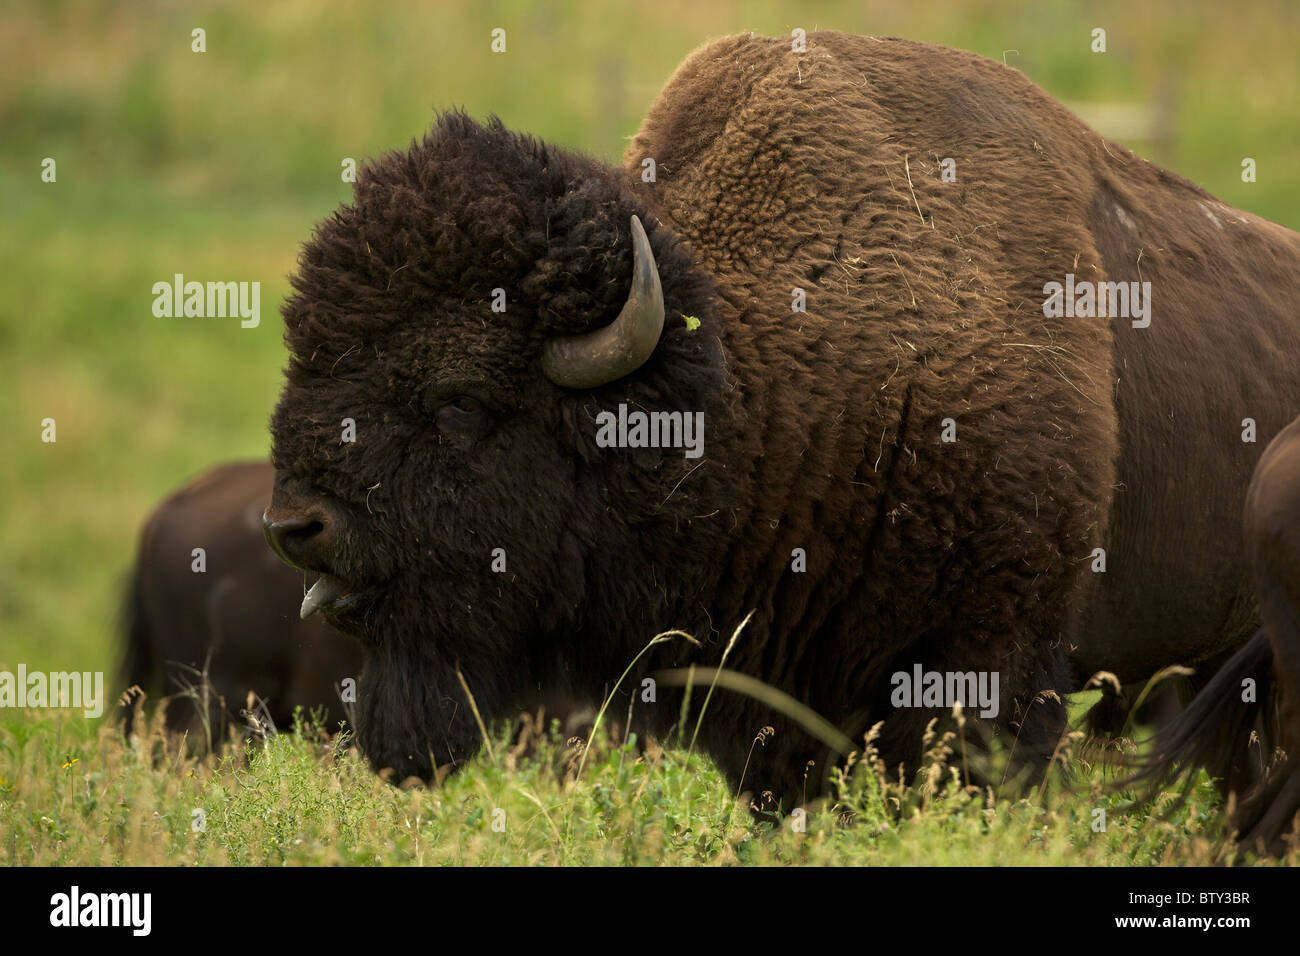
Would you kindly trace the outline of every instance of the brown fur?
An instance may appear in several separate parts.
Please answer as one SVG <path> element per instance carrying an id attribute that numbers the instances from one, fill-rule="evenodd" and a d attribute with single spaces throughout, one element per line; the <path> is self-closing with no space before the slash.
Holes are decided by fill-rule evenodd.
<path id="1" fill-rule="evenodd" d="M 1052 159 L 1085 146 L 1089 132 L 1016 74 L 965 53 L 894 41 L 814 33 L 806 56 L 792 53 L 786 41 L 730 37 L 695 52 L 669 81 L 625 156 L 625 168 L 635 173 L 643 156 L 657 159 L 658 183 L 643 188 L 647 201 L 688 243 L 716 281 L 729 361 L 750 412 L 736 441 L 753 457 L 736 519 L 748 532 L 730 554 L 719 618 L 727 622 L 758 606 L 765 629 L 742 640 L 730 663 L 784 687 L 815 686 L 813 705 L 837 723 L 863 725 L 886 717 L 886 747 L 914 761 L 922 726 L 934 714 L 864 705 L 859 686 L 878 686 L 917 661 L 934 670 L 996 669 L 1002 674 L 1004 719 L 1019 724 L 1037 691 L 1063 687 L 1059 649 L 1078 639 L 1088 552 L 1103 539 L 1117 446 L 1108 331 L 1102 323 L 1042 319 L 1042 283 L 1098 256 L 1085 224 L 1090 195 L 1085 172 Z M 1040 760 L 1055 747 L 1061 713 L 1046 701 L 1016 744 Z M 937 159 L 958 156 L 958 184 L 938 183 Z M 845 646 L 824 639 L 829 631 L 862 650 L 866 660 L 841 668 Z M 811 564 L 805 577 L 789 573 L 790 550 L 805 547 Z M 808 314 L 790 314 L 793 287 L 808 289 Z M 941 419 L 957 421 L 957 444 L 940 442 Z M 756 730 L 761 708 L 738 702 L 747 711 Z"/>
<path id="2" fill-rule="evenodd" d="M 884 395 L 904 393 L 910 364 L 942 376 L 916 338 L 912 296 L 924 305 L 928 340 L 955 361 L 968 352 L 1000 380 L 992 393 L 1008 407 L 1026 380 L 1056 379 L 1055 392 L 1080 388 L 1072 397 L 1037 391 L 973 437 L 1001 449 L 999 469 L 1018 461 L 1017 443 L 1039 438 L 1085 446 L 1100 460 L 1118 456 L 1112 480 L 1103 461 L 1095 468 L 1112 523 L 1089 536 L 1111 556 L 1074 657 L 1079 678 L 1105 668 L 1138 682 L 1170 663 L 1195 664 L 1244 644 L 1255 623 L 1237 532 L 1247 482 L 1261 446 L 1300 409 L 1300 387 L 1291 359 L 1300 349 L 1300 323 L 1294 319 L 1300 238 L 1287 229 L 1224 205 L 1194 185 L 1099 137 L 1015 71 L 969 53 L 901 40 L 826 34 L 811 35 L 806 55 L 790 53 L 788 41 L 737 36 L 706 45 L 689 58 L 664 90 L 625 159 L 630 171 L 647 155 L 659 162 L 659 184 L 646 187 L 675 228 L 695 244 L 720 274 L 740 273 L 739 284 L 818 285 L 809 298 L 826 319 L 870 310 L 873 360 L 890 381 Z M 1150 328 L 1136 330 L 1125 320 L 1044 319 L 1042 284 L 1070 272 L 1081 278 L 1152 281 L 1157 313 Z M 1085 412 L 1106 440 L 1061 425 L 1052 412 L 1082 403 L 1101 405 Z M 939 183 L 936 162 L 950 155 L 958 161 L 958 183 Z M 1240 420 L 1249 415 L 1259 424 L 1259 445 L 1239 442 Z M 932 325 L 936 309 L 960 329 Z M 966 424 L 959 404 L 943 411 Z M 959 291 L 979 301 L 958 303 Z"/>
<path id="3" fill-rule="evenodd" d="M 1135 681 L 1168 662 L 1202 660 L 1243 640 L 1250 613 L 1242 567 L 1217 526 L 1240 500 L 1252 454 L 1231 445 L 1239 419 L 1252 412 L 1266 436 L 1300 400 L 1271 350 L 1296 344 L 1280 295 L 1300 247 L 1293 233 L 1218 204 L 1203 191 L 1103 140 L 1015 71 L 967 53 L 905 41 L 812 33 L 804 55 L 782 40 L 733 36 L 701 47 L 674 74 L 629 148 L 621 176 L 558 149 L 446 116 L 424 142 L 367 167 L 347 205 L 308 244 L 285 317 L 292 364 L 273 426 L 277 516 L 315 515 L 326 529 L 301 556 L 302 566 L 340 576 L 364 598 L 334 620 L 369 643 L 360 737 L 375 766 L 430 776 L 433 760 L 458 762 L 478 744 L 457 670 L 489 716 L 506 710 L 533 684 L 600 695 L 655 632 L 682 627 L 706 641 L 700 652 L 679 641 L 655 648 L 634 680 L 664 666 L 717 663 L 733 627 L 756 610 L 726 664 L 783 689 L 852 735 L 885 718 L 884 759 L 916 767 L 924 724 L 940 712 L 891 708 L 890 674 L 903 669 L 999 671 L 1002 710 L 993 727 L 1020 760 L 1040 769 L 1058 744 L 1065 708 L 1039 692 L 1073 690 L 1096 664 Z M 542 377 L 537 357 L 548 336 L 607 324 L 628 289 L 628 215 L 645 220 L 662 276 L 669 321 L 654 357 L 626 379 L 587 394 L 561 391 Z M 776 738 L 754 753 L 744 785 L 773 791 L 788 806 L 816 790 L 803 768 L 824 751 L 765 705 L 719 690 L 701 738 L 736 786 L 759 728 L 775 725 Z M 618 404 L 706 412 L 706 457 L 595 448 L 593 416 Z M 1151 329 L 1130 330 L 1127 320 L 1043 318 L 1044 284 L 1071 272 L 1081 278 L 1152 279 L 1156 303 Z M 1266 364 L 1263 386 L 1240 386 L 1230 365 L 1204 372 L 1206 349 Z M 444 403 L 471 388 L 486 410 L 471 428 L 441 426 Z M 640 715 L 658 732 L 675 724 L 680 697 L 665 690 Z M 509 549 L 511 576 L 489 574 L 489 548 Z M 337 423 L 354 415 L 365 438 L 340 446 Z M 1089 573 L 1090 553 L 1101 545 L 1111 556 L 1107 575 Z M 511 294 L 504 317 L 485 306 L 493 286 Z M 937 162 L 955 157 L 959 181 L 940 183 Z M 807 313 L 791 313 L 793 288 L 807 290 Z M 657 182 L 641 183 L 642 158 L 656 159 Z M 790 570 L 794 548 L 807 551 L 807 572 Z M 945 418 L 957 423 L 956 443 L 939 440 Z"/>

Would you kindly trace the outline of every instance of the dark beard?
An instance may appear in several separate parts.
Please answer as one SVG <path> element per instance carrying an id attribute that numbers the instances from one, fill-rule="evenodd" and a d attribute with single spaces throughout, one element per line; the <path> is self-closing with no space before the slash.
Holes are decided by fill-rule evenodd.
<path id="1" fill-rule="evenodd" d="M 483 741 L 475 715 L 456 672 L 456 662 L 432 659 L 431 654 L 415 652 L 389 642 L 369 648 L 358 686 L 356 739 L 374 770 L 394 784 L 415 776 L 427 783 L 433 780 L 437 768 L 449 766 L 455 771 L 477 752 Z M 463 674 L 484 722 L 492 722 L 501 713 L 502 690 Z"/>

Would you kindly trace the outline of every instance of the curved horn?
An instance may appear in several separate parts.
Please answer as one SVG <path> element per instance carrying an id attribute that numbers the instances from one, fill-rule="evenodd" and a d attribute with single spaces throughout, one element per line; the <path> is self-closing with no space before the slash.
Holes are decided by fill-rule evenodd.
<path id="1" fill-rule="evenodd" d="M 575 389 L 591 389 L 622 378 L 639 368 L 650 357 L 658 343 L 664 325 L 664 307 L 660 279 L 651 247 L 639 218 L 635 215 L 630 218 L 634 256 L 634 270 L 629 296 L 618 317 L 607 326 L 582 334 L 553 338 L 545 344 L 541 361 L 544 374 L 558 386 Z"/>

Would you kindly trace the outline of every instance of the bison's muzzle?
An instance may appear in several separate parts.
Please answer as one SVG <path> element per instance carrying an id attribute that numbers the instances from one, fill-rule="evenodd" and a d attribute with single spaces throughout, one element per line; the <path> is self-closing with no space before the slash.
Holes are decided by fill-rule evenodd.
<path id="1" fill-rule="evenodd" d="M 285 508 L 277 509 L 275 502 L 263 513 L 263 530 L 269 546 L 286 564 L 303 570 L 320 572 L 320 577 L 303 598 L 299 616 L 304 619 L 319 609 L 330 607 L 346 599 L 350 590 L 346 583 L 331 573 L 339 522 L 324 506 L 316 505 L 304 514 L 289 513 L 280 517 Z"/>

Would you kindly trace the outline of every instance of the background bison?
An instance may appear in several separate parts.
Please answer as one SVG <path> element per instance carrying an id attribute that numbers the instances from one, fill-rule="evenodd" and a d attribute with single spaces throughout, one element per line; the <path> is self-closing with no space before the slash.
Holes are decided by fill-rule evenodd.
<path id="1" fill-rule="evenodd" d="M 1222 791 L 1238 797 L 1231 823 L 1245 842 L 1281 850 L 1281 837 L 1300 809 L 1300 641 L 1300 537 L 1296 534 L 1300 511 L 1300 419 L 1296 419 L 1266 447 L 1250 484 L 1244 511 L 1244 541 L 1264 624 L 1251 641 L 1231 658 L 1198 695 L 1184 715 L 1157 734 L 1141 775 L 1149 784 L 1192 775 L 1203 766 L 1219 783 Z"/>
<path id="2" fill-rule="evenodd" d="M 291 726 L 294 707 L 322 711 L 330 730 L 346 717 L 338 689 L 347 678 L 355 680 L 361 668 L 361 648 L 317 618 L 301 620 L 297 612 L 303 590 L 301 574 L 284 566 L 265 546 L 260 519 L 269 501 L 274 472 L 267 463 L 241 463 L 217 466 L 168 497 L 151 515 L 143 530 L 128 597 L 123 673 L 126 685 L 139 685 L 150 697 L 168 696 L 167 727 L 220 741 L 230 725 L 240 726 L 250 691 L 265 705 L 256 715 L 283 730 Z M 194 549 L 203 549 L 204 571 L 196 571 Z"/>
<path id="3" fill-rule="evenodd" d="M 361 743 L 375 766 L 424 776 L 473 752 L 479 737 L 463 685 L 490 719 L 535 684 L 600 694 L 654 633 L 677 627 L 702 637 L 702 651 L 680 642 L 657 647 L 652 666 L 719 663 L 725 635 L 751 610 L 757 611 L 726 663 L 805 702 L 851 736 L 882 719 L 885 762 L 916 767 L 924 725 L 946 707 L 891 707 L 890 674 L 912 671 L 998 673 L 1001 691 L 995 726 L 1018 760 L 1041 768 L 1058 744 L 1065 713 L 1057 693 L 1078 687 L 1095 654 L 1128 682 L 1174 659 L 1196 663 L 1241 643 L 1255 626 L 1244 562 L 1233 541 L 1254 451 L 1234 439 L 1246 413 L 1267 438 L 1300 408 L 1300 387 L 1288 372 L 1300 335 L 1292 314 L 1298 239 L 1103 140 L 1013 70 L 972 55 L 921 44 L 827 33 L 809 35 L 807 50 L 748 34 L 713 42 L 689 57 L 663 91 L 629 149 L 622 172 L 460 115 L 444 115 L 424 141 L 366 167 L 346 204 L 306 244 L 284 314 L 291 365 L 272 425 L 277 476 L 267 533 L 285 560 L 321 576 L 308 603 L 368 646 L 359 711 Z M 807 794 L 804 764 L 822 749 L 767 706 L 735 694 L 717 696 L 701 740 L 737 785 L 758 728 L 775 725 L 776 739 L 750 761 L 747 782 L 791 804 Z M 679 450 L 598 448 L 595 421 L 619 408 L 705 414 L 706 456 L 692 463 Z M 1148 326 L 1125 315 L 1049 314 L 1046 284 L 1074 280 L 1152 283 Z M 641 714 L 657 730 L 677 719 L 678 703 L 664 692 Z M 955 156 L 957 182 L 940 181 L 936 160 Z M 1070 647 L 1080 647 L 1084 670 L 1070 674 Z M 356 421 L 356 442 L 339 439 L 346 418 Z"/>

